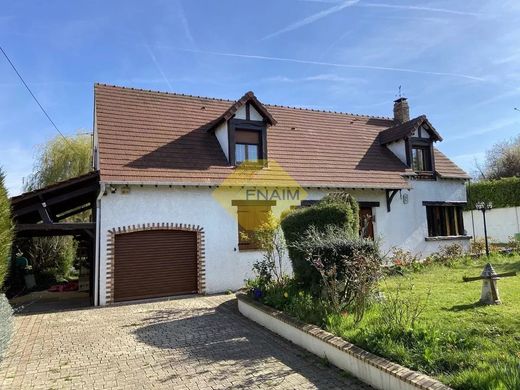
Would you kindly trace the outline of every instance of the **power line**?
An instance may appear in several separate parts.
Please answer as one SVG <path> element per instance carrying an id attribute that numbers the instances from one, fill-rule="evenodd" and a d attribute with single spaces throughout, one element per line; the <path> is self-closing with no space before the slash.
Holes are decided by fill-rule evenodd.
<path id="1" fill-rule="evenodd" d="M 17 75 L 23 84 L 37 104 L 41 110 L 56 130 L 64 139 L 70 146 L 74 148 L 73 144 L 72 144 L 58 128 L 54 122 L 44 108 L 40 103 L 27 84 L 11 60 L 2 47 L 3 46 L 0 46 L 0 50 L 3 54 Z"/>

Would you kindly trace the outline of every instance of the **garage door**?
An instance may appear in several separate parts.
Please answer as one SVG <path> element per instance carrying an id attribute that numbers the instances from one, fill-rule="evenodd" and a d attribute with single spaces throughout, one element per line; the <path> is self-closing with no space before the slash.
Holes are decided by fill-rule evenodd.
<path id="1" fill-rule="evenodd" d="M 116 235 L 115 240 L 113 288 L 114 286 L 114 301 L 121 301 L 165 296 L 197 292 L 197 232 L 166 230 L 151 230 L 149 231 L 135 232 Z"/>

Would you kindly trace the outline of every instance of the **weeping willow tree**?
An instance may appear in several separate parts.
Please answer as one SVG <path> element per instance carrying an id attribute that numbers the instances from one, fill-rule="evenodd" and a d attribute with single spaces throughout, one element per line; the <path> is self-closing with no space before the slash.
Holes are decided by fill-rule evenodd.
<path id="1" fill-rule="evenodd" d="M 39 189 L 55 183 L 85 174 L 92 170 L 92 143 L 90 134 L 79 134 L 65 138 L 58 136 L 41 145 L 38 149 L 33 170 L 25 185 L 25 190 L 30 191 Z M 76 254 L 76 246 L 72 237 L 36 237 L 20 246 L 25 256 L 30 260 L 38 282 L 42 285 L 52 283 L 68 277 Z M 90 219 L 90 211 L 73 216 L 74 222 L 84 222 Z"/>
<path id="2" fill-rule="evenodd" d="M 78 134 L 78 135 L 65 138 L 58 136 L 52 139 L 39 147 L 33 172 L 29 177 L 25 187 L 25 191 L 31 191 L 40 188 L 87 173 L 92 169 L 92 143 L 90 134 Z"/>

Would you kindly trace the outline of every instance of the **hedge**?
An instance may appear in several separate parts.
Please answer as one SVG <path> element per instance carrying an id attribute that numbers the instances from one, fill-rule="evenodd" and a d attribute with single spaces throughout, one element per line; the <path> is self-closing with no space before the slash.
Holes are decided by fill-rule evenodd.
<path id="1" fill-rule="evenodd" d="M 318 284 L 320 280 L 320 275 L 314 268 L 305 258 L 302 252 L 294 246 L 304 235 L 310 226 L 314 226 L 319 231 L 323 231 L 326 227 L 331 225 L 339 227 L 345 230 L 345 236 L 357 237 L 359 226 L 358 204 L 352 197 L 340 199 L 331 194 L 317 204 L 310 207 L 296 209 L 284 216 L 281 222 L 281 226 L 287 243 L 289 255 L 292 265 L 295 280 L 310 289 Z"/>
<path id="2" fill-rule="evenodd" d="M 469 183 L 466 187 L 468 201 L 466 209 L 470 210 L 475 209 L 475 204 L 480 201 L 492 202 L 494 208 L 500 208 L 520 206 L 520 177 L 512 177 L 496 180 L 485 180 L 473 183 Z"/>
<path id="3" fill-rule="evenodd" d="M 0 169 L 0 290 L 2 287 L 8 271 L 10 260 L 9 261 L 11 245 L 13 236 L 13 229 L 11 217 L 10 202 L 4 184 L 4 174 Z"/>

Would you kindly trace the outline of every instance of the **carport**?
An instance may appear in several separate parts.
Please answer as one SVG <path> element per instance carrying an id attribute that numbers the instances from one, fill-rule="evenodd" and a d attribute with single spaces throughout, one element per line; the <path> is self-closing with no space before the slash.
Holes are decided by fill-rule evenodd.
<path id="1" fill-rule="evenodd" d="M 96 213 L 96 201 L 99 190 L 99 173 L 96 171 L 51 185 L 41 189 L 24 193 L 11 199 L 12 213 L 15 225 L 15 233 L 17 238 L 25 237 L 56 236 L 73 236 L 78 242 L 88 260 L 90 283 L 89 291 L 90 303 L 94 305 L 94 290 L 96 270 L 95 263 Z M 70 218 L 91 209 L 90 222 L 73 222 Z"/>

